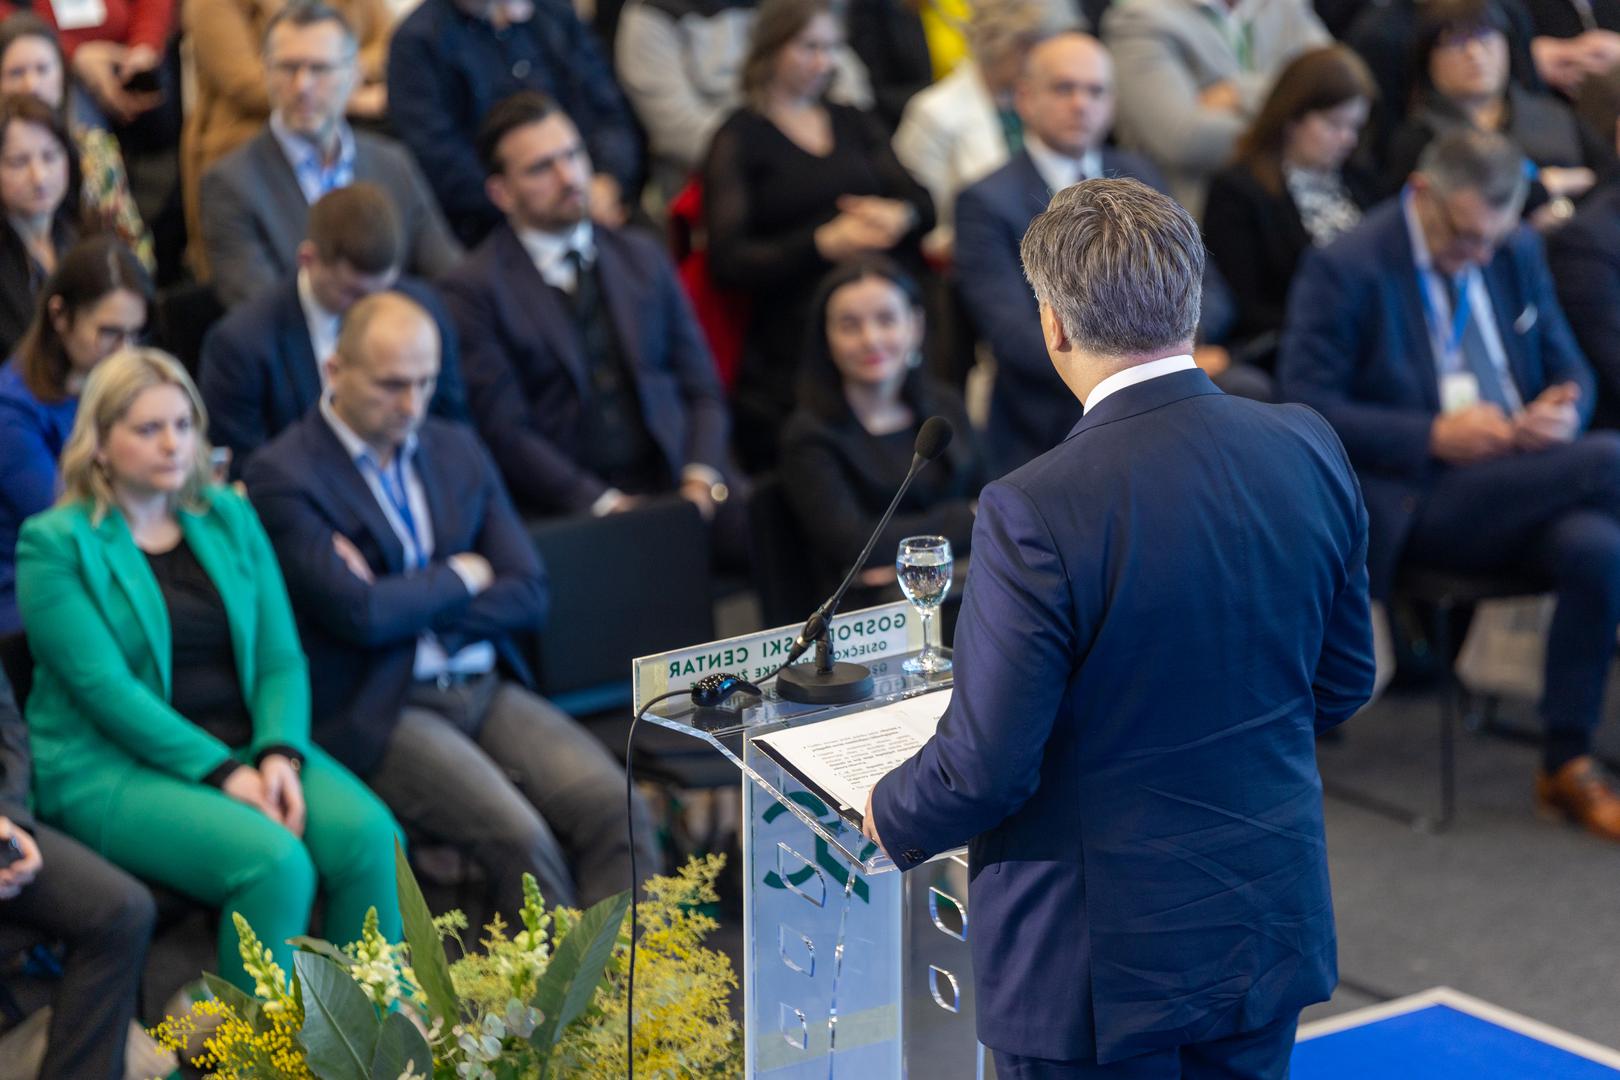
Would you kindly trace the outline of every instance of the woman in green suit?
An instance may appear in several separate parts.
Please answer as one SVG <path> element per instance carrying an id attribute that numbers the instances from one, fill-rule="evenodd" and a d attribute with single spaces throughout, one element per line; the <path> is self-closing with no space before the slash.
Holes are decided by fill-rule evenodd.
<path id="1" fill-rule="evenodd" d="M 285 970 L 290 970 L 288 938 L 305 932 L 318 882 L 326 899 L 324 933 L 339 943 L 358 940 L 367 908 L 376 905 L 384 934 L 398 938 L 399 920 L 394 880 L 395 823 L 385 807 L 363 784 L 310 742 L 308 673 L 276 558 L 250 504 L 230 488 L 209 485 L 203 408 L 192 381 L 174 359 L 156 350 L 130 349 L 104 361 L 89 378 L 60 466 L 65 492 L 57 506 L 25 523 L 18 543 L 18 601 L 37 669 L 27 711 L 35 757 L 36 796 L 41 815 L 135 875 L 221 907 L 220 973 L 251 991 L 230 915 L 241 911 Z"/>

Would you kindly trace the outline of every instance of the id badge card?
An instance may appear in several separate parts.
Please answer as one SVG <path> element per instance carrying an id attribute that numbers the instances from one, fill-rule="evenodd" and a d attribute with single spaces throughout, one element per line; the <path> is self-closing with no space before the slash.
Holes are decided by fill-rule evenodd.
<path id="1" fill-rule="evenodd" d="M 106 22 L 107 12 L 104 0 L 50 0 L 51 8 L 58 30 L 69 31 L 100 27 Z"/>
<path id="2" fill-rule="evenodd" d="M 1440 382 L 1440 395 L 1441 413 L 1448 414 L 1459 411 L 1477 404 L 1480 400 L 1480 390 L 1477 376 L 1471 372 L 1452 372 L 1442 376 Z"/>

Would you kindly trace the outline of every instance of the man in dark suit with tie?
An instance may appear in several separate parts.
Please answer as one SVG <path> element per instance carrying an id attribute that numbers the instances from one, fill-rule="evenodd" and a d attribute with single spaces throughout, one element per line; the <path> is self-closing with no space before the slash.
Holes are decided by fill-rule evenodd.
<path id="1" fill-rule="evenodd" d="M 460 422 L 468 419 L 460 375 L 456 335 L 439 297 L 424 282 L 399 276 L 405 248 L 397 214 L 385 189 L 364 181 L 329 192 L 310 209 L 308 237 L 298 246 L 298 272 L 281 285 L 237 307 L 210 329 L 202 344 L 199 388 L 208 409 L 210 443 L 233 451 L 231 474 L 237 476 L 249 455 L 316 406 L 324 387 L 324 362 L 334 351 L 343 315 L 358 299 L 389 288 L 411 297 L 433 316 L 442 342 L 440 370 L 429 414 Z"/>
<path id="2" fill-rule="evenodd" d="M 1606 838 L 1620 840 L 1620 800 L 1589 755 L 1620 620 L 1620 435 L 1580 432 L 1594 400 L 1592 375 L 1559 305 L 1537 235 L 1519 223 L 1527 184 L 1519 150 L 1496 133 L 1452 132 L 1430 144 L 1401 196 L 1370 212 L 1357 230 L 1308 255 L 1292 287 L 1278 362 L 1285 395 L 1315 407 L 1335 426 L 1357 468 L 1371 519 L 1369 566 L 1373 596 L 1387 596 L 1401 563 L 1471 574 L 1511 572 L 1543 580 L 1558 596 L 1547 644 L 1541 715 L 1546 731 L 1535 793 L 1543 809 L 1567 816 Z"/>
<path id="3" fill-rule="evenodd" d="M 959 193 L 956 206 L 955 286 L 979 339 L 988 345 L 997 363 L 986 439 L 998 470 L 1013 469 L 1057 444 L 1079 416 L 1078 405 L 1064 390 L 1047 359 L 1033 300 L 1019 263 L 1019 243 L 1029 222 L 1044 209 L 1052 193 L 1085 178 L 1131 176 L 1162 192 L 1167 188 L 1158 168 L 1141 156 L 1106 145 L 1114 114 L 1113 64 L 1105 47 L 1092 36 L 1070 31 L 1041 42 L 1031 51 L 1016 92 L 1016 106 L 1023 125 L 1023 145 L 1001 169 Z M 1218 340 L 1229 326 L 1233 310 L 1224 284 L 1210 265 L 1207 274 L 1199 340 Z M 1262 398 L 1270 395 L 1264 374 L 1245 368 L 1231 373 L 1231 391 Z M 1230 360 L 1223 348 L 1202 346 L 1194 352 L 1202 366 L 1226 380 Z"/>
<path id="4" fill-rule="evenodd" d="M 736 510 L 727 511 L 732 480 L 727 473 L 728 414 L 714 364 L 666 252 L 650 237 L 593 223 L 589 215 L 592 166 L 579 132 L 551 98 L 526 91 L 498 103 L 480 133 L 490 196 L 507 217 L 441 286 L 461 337 L 471 412 L 520 507 L 536 514 L 607 513 L 630 508 L 638 497 L 677 492 L 711 519 L 726 525 Z"/>
<path id="5" fill-rule="evenodd" d="M 1314 746 L 1316 735 L 1348 718 L 1371 694 L 1374 670 L 1365 561 L 1366 517 L 1355 475 L 1334 431 L 1315 412 L 1224 395 L 1191 358 L 1205 254 L 1197 223 L 1168 197 L 1134 180 L 1100 179 L 1065 188 L 1030 226 L 1022 250 L 1051 364 L 1085 413 L 1060 445 L 983 489 L 974 533 L 973 566 L 956 632 L 954 696 L 933 740 L 873 788 L 865 829 L 904 870 L 968 840 L 978 1032 L 1003 1080 L 1062 1078 L 1283 1078 L 1300 1008 L 1329 996 L 1336 980 L 1335 938 Z"/>
<path id="6" fill-rule="evenodd" d="M 522 903 L 521 874 L 533 872 L 548 902 L 583 906 L 630 886 L 624 772 L 593 736 L 529 689 L 529 672 L 516 638 L 540 629 L 548 600 L 545 573 L 486 453 L 470 429 L 425 416 L 438 371 L 438 337 L 432 318 L 409 297 L 387 291 L 353 306 L 328 367 L 329 390 L 320 405 L 254 456 L 244 478 L 286 574 L 310 667 L 315 739 L 369 783 L 408 828 L 467 848 L 486 871 L 498 908 L 510 918 Z M 656 852 L 643 806 L 636 804 L 639 866 L 656 871 Z"/>
<path id="7" fill-rule="evenodd" d="M 296 249 L 305 236 L 309 207 L 325 193 L 358 180 L 377 183 L 388 191 L 402 220 L 408 269 L 427 280 L 439 277 L 459 261 L 462 248 L 450 232 L 415 161 L 404 148 L 390 139 L 350 128 L 344 110 L 358 76 L 357 43 L 352 29 L 340 12 L 317 0 L 284 5 L 268 22 L 264 48 L 271 116 L 263 132 L 210 167 L 201 179 L 201 238 L 212 283 L 221 301 L 229 308 L 289 278 L 296 269 Z"/>

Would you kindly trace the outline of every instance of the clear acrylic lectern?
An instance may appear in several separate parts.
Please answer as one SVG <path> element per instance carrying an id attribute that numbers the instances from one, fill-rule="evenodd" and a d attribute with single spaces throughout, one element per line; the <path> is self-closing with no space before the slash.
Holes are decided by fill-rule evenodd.
<path id="1" fill-rule="evenodd" d="M 877 690 L 870 701 L 840 706 L 801 705 L 779 700 L 767 686 L 763 701 L 740 693 L 722 708 L 699 708 L 675 698 L 647 714 L 650 721 L 704 740 L 732 759 L 742 771 L 745 951 L 743 975 L 747 1076 L 764 1080 L 879 1080 L 904 1077 L 946 1080 L 992 1076 L 989 1057 L 975 1039 L 965 851 L 949 853 L 904 875 L 856 830 L 753 742 L 762 736 L 950 687 L 949 673 L 931 678 L 903 673 L 900 662 L 922 648 L 921 624 L 910 605 L 897 603 L 843 614 L 833 622 L 833 641 L 840 658 L 869 665 Z M 793 626 L 640 659 L 634 662 L 635 706 L 721 670 L 761 679 L 779 664 L 798 629 Z"/>

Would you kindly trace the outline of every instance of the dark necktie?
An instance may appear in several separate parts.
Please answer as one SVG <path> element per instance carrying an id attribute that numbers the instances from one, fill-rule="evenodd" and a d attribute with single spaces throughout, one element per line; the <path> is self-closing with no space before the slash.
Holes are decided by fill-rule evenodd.
<path id="1" fill-rule="evenodd" d="M 1516 410 L 1503 384 L 1504 376 L 1492 359 L 1480 328 L 1480 313 L 1470 310 L 1460 344 L 1462 369 L 1474 375 L 1478 385 L 1480 402 L 1494 403 L 1510 416 Z M 1448 345 L 1453 339 L 1455 318 L 1465 281 L 1440 272 L 1440 278 L 1444 285 L 1452 318 L 1442 329 Z"/>

